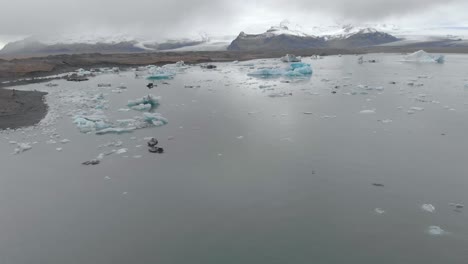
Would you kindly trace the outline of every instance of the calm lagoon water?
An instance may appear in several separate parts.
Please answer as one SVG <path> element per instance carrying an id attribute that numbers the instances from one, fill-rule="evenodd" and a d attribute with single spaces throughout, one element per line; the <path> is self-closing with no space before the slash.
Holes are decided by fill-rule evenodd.
<path id="1" fill-rule="evenodd" d="M 314 75 L 309 79 L 260 79 L 247 76 L 254 68 L 283 65 L 277 60 L 261 60 L 238 63 L 217 63 L 217 70 L 205 70 L 195 65 L 178 74 L 174 79 L 149 90 L 145 79 L 137 79 L 132 71 L 100 75 L 87 82 L 75 83 L 56 81 L 58 87 L 46 87 L 42 83 L 15 88 L 47 90 L 51 124 L 0 134 L 0 263 L 16 264 L 191 263 L 279 263 L 426 263 L 468 263 L 468 207 L 457 212 L 449 203 L 468 204 L 468 140 L 468 89 L 463 88 L 468 81 L 468 55 L 448 55 L 445 65 L 401 63 L 401 55 L 366 55 L 379 62 L 359 65 L 356 56 L 327 57 L 322 60 L 303 60 L 312 64 Z M 114 119 L 125 119 L 141 114 L 135 111 L 119 112 L 129 100 L 152 94 L 163 97 L 158 111 L 170 121 L 166 126 L 138 130 L 130 134 L 101 136 L 79 133 L 71 116 L 81 108 L 78 100 L 71 104 L 63 98 L 87 98 L 102 93 L 110 104 L 105 114 Z M 128 153 L 106 156 L 100 165 L 84 167 L 81 163 L 109 150 L 127 148 Z M 162 155 L 148 153 L 145 137 L 157 137 L 165 151 Z M 13 156 L 14 146 L 10 141 L 37 143 L 29 151 Z M 432 235 L 428 232 L 431 225 L 444 229 L 441 236 Z M 435 208 L 433 214 L 421 209 L 422 204 L 432 204 Z M 111 92 L 122 83 L 129 87 L 122 93 Z M 268 95 L 283 92 L 292 96 L 273 98 Z M 111 83 L 113 88 L 98 88 L 97 83 Z M 98 147 L 121 140 L 122 146 Z M 70 139 L 70 144 L 60 144 L 61 139 Z M 47 144 L 51 137 L 60 143 Z M 376 213 L 377 207 L 385 213 Z"/>

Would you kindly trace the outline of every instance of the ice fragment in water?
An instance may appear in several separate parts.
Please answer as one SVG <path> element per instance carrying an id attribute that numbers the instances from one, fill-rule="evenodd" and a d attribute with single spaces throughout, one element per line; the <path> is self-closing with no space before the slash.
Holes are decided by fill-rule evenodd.
<path id="1" fill-rule="evenodd" d="M 153 106 L 150 104 L 138 104 L 140 105 L 132 106 L 131 109 L 136 111 L 147 112 L 151 110 Z"/>
<path id="2" fill-rule="evenodd" d="M 168 120 L 158 113 L 144 113 L 143 116 L 145 121 L 155 126 L 162 126 L 168 123 Z"/>
<path id="3" fill-rule="evenodd" d="M 286 54 L 286 56 L 282 57 L 281 60 L 283 62 L 289 63 L 294 62 L 301 62 L 301 57 L 297 57 L 294 55 L 290 54 Z"/>
<path id="4" fill-rule="evenodd" d="M 143 105 L 149 105 L 153 108 L 157 108 L 159 106 L 161 97 L 157 97 L 151 94 L 148 95 L 143 97 L 135 100 L 129 100 L 127 104 L 127 106 L 131 108 Z"/>
<path id="5" fill-rule="evenodd" d="M 128 127 L 124 128 L 118 127 L 116 128 L 110 127 L 108 128 L 107 128 L 96 131 L 96 135 L 114 134 L 119 134 L 130 133 L 137 129 L 136 127 Z"/>
<path id="6" fill-rule="evenodd" d="M 120 155 L 121 154 L 127 153 L 128 149 L 124 148 L 118 150 L 117 149 L 116 154 Z"/>
<path id="7" fill-rule="evenodd" d="M 21 153 L 32 149 L 32 145 L 31 147 L 30 143 L 17 143 L 17 146 L 14 151 L 16 155 Z"/>
<path id="8" fill-rule="evenodd" d="M 289 67 L 284 69 L 278 68 L 266 68 L 255 71 L 248 74 L 249 76 L 266 77 L 276 77 L 280 76 L 291 77 L 301 77 L 308 76 L 312 75 L 313 72 L 310 64 L 303 63 L 297 62 L 299 63 L 292 63 Z"/>
<path id="9" fill-rule="evenodd" d="M 432 213 L 436 212 L 435 211 L 435 207 L 431 204 L 425 204 L 421 206 L 422 210 Z"/>
<path id="10" fill-rule="evenodd" d="M 441 236 L 446 234 L 448 233 L 441 228 L 442 227 L 436 226 L 431 226 L 428 228 L 428 232 L 430 235 L 437 236 Z"/>
<path id="11" fill-rule="evenodd" d="M 406 56 L 403 61 L 410 62 L 415 62 L 428 63 L 426 62 L 433 63 L 439 63 L 441 64 L 445 62 L 445 56 L 443 55 L 432 55 L 422 50 L 416 52 Z"/>
<path id="12" fill-rule="evenodd" d="M 386 212 L 384 210 L 380 208 L 377 208 L 373 211 L 375 211 L 375 213 L 379 214 L 383 214 Z"/>
<path id="13" fill-rule="evenodd" d="M 372 110 L 364 110 L 360 111 L 360 114 L 375 114 L 376 110 L 374 109 L 370 109 Z"/>

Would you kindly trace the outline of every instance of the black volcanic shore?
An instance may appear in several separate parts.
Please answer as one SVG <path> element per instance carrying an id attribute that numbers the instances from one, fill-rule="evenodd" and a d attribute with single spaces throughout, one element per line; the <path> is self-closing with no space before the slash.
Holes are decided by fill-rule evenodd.
<path id="1" fill-rule="evenodd" d="M 44 101 L 44 97 L 47 93 L 35 91 L 23 91 L 4 89 L 0 89 L 0 129 L 8 129 L 6 128 L 14 129 L 27 126 L 35 125 L 43 119 L 47 113 L 47 106 Z"/>
<path id="2" fill-rule="evenodd" d="M 378 46 L 355 49 L 342 49 L 320 48 L 295 50 L 255 51 L 246 52 L 226 51 L 200 52 L 187 52 L 115 54 L 94 54 L 60 55 L 41 57 L 14 59 L 0 59 L 0 129 L 15 128 L 37 124 L 47 114 L 47 106 L 44 101 L 45 93 L 34 91 L 18 91 L 2 89 L 6 87 L 46 81 L 33 78 L 47 76 L 73 71 L 80 68 L 87 69 L 101 67 L 132 67 L 148 65 L 161 65 L 183 61 L 189 64 L 193 64 L 209 62 L 216 62 L 241 61 L 265 58 L 278 58 L 287 53 L 294 54 L 298 56 L 350 54 L 380 53 L 408 53 L 422 49 L 432 53 L 468 53 L 468 47 L 446 47 L 411 45 L 409 46 Z M 31 80 L 17 80 L 31 78 Z"/>

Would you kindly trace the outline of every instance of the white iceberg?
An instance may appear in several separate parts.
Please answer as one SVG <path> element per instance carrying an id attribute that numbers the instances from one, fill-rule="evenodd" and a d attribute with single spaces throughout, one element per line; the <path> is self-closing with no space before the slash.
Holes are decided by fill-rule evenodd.
<path id="1" fill-rule="evenodd" d="M 431 235 L 436 236 L 441 236 L 446 234 L 448 233 L 441 228 L 442 227 L 436 226 L 431 226 L 429 227 L 427 232 Z"/>
<path id="2" fill-rule="evenodd" d="M 14 151 L 16 155 L 21 153 L 32 149 L 32 147 L 30 143 L 17 143 L 17 146 Z"/>
<path id="3" fill-rule="evenodd" d="M 117 134 L 130 133 L 137 129 L 136 127 L 130 127 L 124 128 L 116 127 L 118 128 L 110 127 L 108 128 L 107 128 L 96 131 L 96 135 L 114 134 Z"/>
<path id="4" fill-rule="evenodd" d="M 286 56 L 282 57 L 281 60 L 283 62 L 289 63 L 294 62 L 301 62 L 301 57 L 297 57 L 294 55 L 290 54 L 286 54 Z"/>
<path id="5" fill-rule="evenodd" d="M 405 56 L 404 61 L 407 62 L 412 62 L 431 63 L 439 63 L 441 64 L 445 62 L 445 56 L 443 55 L 433 55 L 421 50 L 418 51 L 409 55 Z"/>
<path id="6" fill-rule="evenodd" d="M 427 212 L 434 213 L 435 211 L 435 207 L 431 204 L 426 204 L 422 205 L 421 209 Z"/>
<path id="7" fill-rule="evenodd" d="M 151 94 L 148 95 L 143 97 L 135 100 L 129 100 L 127 104 L 127 106 L 133 109 L 135 107 L 137 108 L 133 110 L 148 107 L 144 105 L 150 105 L 152 109 L 153 108 L 157 108 L 160 104 L 160 99 L 162 98 L 153 95 Z"/>

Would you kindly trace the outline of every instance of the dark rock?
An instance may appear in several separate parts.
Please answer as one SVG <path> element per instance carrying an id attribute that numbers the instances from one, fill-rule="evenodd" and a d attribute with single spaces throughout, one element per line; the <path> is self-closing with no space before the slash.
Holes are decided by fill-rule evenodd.
<path id="1" fill-rule="evenodd" d="M 154 138 L 153 138 L 149 140 L 147 144 L 148 144 L 149 147 L 154 147 L 158 144 L 158 140 Z"/>
<path id="2" fill-rule="evenodd" d="M 96 159 L 94 160 L 86 161 L 81 164 L 84 165 L 88 165 L 86 166 L 92 165 L 96 165 L 100 164 L 100 161 Z"/>
<path id="3" fill-rule="evenodd" d="M 154 146 L 149 148 L 149 152 L 153 153 L 157 153 L 161 154 L 165 151 L 164 150 L 163 148 L 159 148 L 159 147 Z"/>

